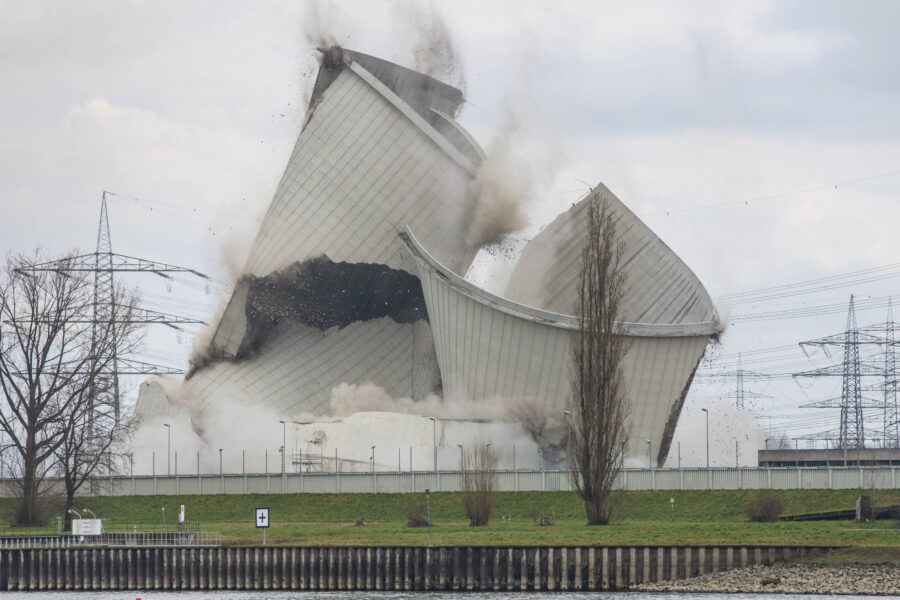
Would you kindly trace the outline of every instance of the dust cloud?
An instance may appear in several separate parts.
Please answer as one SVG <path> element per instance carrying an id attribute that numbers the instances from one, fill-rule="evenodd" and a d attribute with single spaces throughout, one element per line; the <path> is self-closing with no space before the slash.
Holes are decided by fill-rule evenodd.
<path id="1" fill-rule="evenodd" d="M 336 16 L 342 14 L 335 2 L 323 0 L 314 0 L 306 3 L 304 16 L 301 29 L 304 41 L 312 48 L 329 48 L 339 44 L 334 34 L 338 27 Z"/>
<path id="2" fill-rule="evenodd" d="M 280 450 L 283 432 L 280 420 L 286 420 L 273 409 L 234 395 L 224 395 L 217 399 L 216 405 L 201 412 L 195 398 L 176 382 L 159 378 L 168 397 L 168 406 L 155 411 L 138 424 L 131 438 L 130 450 L 133 454 L 135 474 L 175 474 L 218 473 L 221 447 L 222 470 L 227 473 L 280 471 Z"/>
<path id="3" fill-rule="evenodd" d="M 517 139 L 523 130 L 522 120 L 509 108 L 506 118 L 490 142 L 486 151 L 486 158 L 480 165 L 471 186 L 476 200 L 473 216 L 466 237 L 466 244 L 471 249 L 478 248 L 485 244 L 496 242 L 504 235 L 522 228 L 527 224 L 523 204 L 534 200 L 536 193 L 535 166 L 515 151 Z"/>
<path id="4" fill-rule="evenodd" d="M 495 398 L 482 401 L 475 401 L 459 398 L 445 398 L 435 395 L 430 395 L 418 402 L 408 398 L 393 398 L 381 387 L 371 383 L 357 384 L 342 383 L 332 389 L 330 401 L 331 413 L 335 418 L 344 418 L 356 413 L 377 411 L 434 417 L 444 419 L 460 419 L 509 421 L 522 411 L 523 401 L 515 399 Z"/>
<path id="5" fill-rule="evenodd" d="M 692 402 L 685 405 L 675 431 L 665 467 L 670 468 L 678 466 L 679 442 L 682 467 L 706 467 L 706 415 L 700 408 L 707 408 L 709 412 L 709 446 L 711 467 L 735 467 L 735 451 L 737 447 L 737 464 L 741 466 L 757 466 L 757 450 L 764 446 L 765 435 L 751 414 L 735 408 L 734 404 L 724 399 L 710 398 Z M 632 466 L 646 466 L 646 459 L 638 464 Z"/>
<path id="6" fill-rule="evenodd" d="M 433 2 L 421 2 L 411 3 L 398 1 L 393 4 L 393 12 L 399 25 L 404 26 L 413 34 L 414 38 L 412 49 L 414 70 L 449 84 L 466 93 L 466 76 L 459 52 L 442 15 Z"/>
<path id="7" fill-rule="evenodd" d="M 518 405 L 510 402 L 447 401 L 434 395 L 418 403 L 406 398 L 395 399 L 374 384 L 341 384 L 332 390 L 330 415 L 297 414 L 290 418 L 279 415 L 276 409 L 255 404 L 248 398 L 224 396 L 200 412 L 194 398 L 175 382 L 163 382 L 169 402 L 139 424 L 131 439 L 135 474 L 174 474 L 218 473 L 220 468 L 226 473 L 280 473 L 282 436 L 287 449 L 285 469 L 293 472 L 301 463 L 306 470 L 319 470 L 327 467 L 336 451 L 342 471 L 368 470 L 372 444 L 380 449 L 375 465 L 378 470 L 393 469 L 401 459 L 405 469 L 430 470 L 433 466 L 433 443 L 436 447 L 440 468 L 457 468 L 459 445 L 467 448 L 490 442 L 505 468 L 536 468 L 541 456 L 533 434 L 510 411 Z M 297 459 L 312 452 L 321 462 L 313 465 Z"/>

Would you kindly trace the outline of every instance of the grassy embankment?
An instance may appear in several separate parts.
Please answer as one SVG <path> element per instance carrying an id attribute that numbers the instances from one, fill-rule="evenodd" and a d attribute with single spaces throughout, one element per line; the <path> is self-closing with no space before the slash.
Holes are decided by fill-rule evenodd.
<path id="1" fill-rule="evenodd" d="M 758 491 L 628 492 L 621 495 L 614 524 L 606 527 L 586 527 L 582 502 L 571 492 L 499 493 L 495 517 L 487 528 L 469 528 L 458 493 L 435 493 L 431 495 L 432 538 L 434 545 L 494 545 L 619 544 L 658 545 L 711 544 L 774 544 L 864 546 L 895 546 L 900 553 L 900 528 L 888 520 L 866 525 L 850 522 L 750 523 L 744 509 Z M 360 494 L 320 495 L 270 495 L 102 497 L 79 499 L 75 508 L 88 507 L 99 516 L 120 524 L 160 522 L 163 506 L 170 522 L 184 503 L 188 520 L 200 522 L 202 531 L 220 531 L 226 544 L 260 543 L 262 533 L 254 527 L 254 507 L 270 507 L 272 524 L 267 535 L 269 544 L 330 545 L 427 545 L 427 530 L 406 527 L 404 504 L 414 500 L 424 501 L 424 495 Z M 777 492 L 785 506 L 785 515 L 852 508 L 859 490 L 790 490 Z M 900 504 L 900 490 L 876 491 L 878 505 Z M 535 517 L 552 516 L 556 525 L 543 528 L 534 524 Z M 504 513 L 512 516 L 510 524 L 500 521 Z M 367 526 L 355 526 L 357 519 L 366 519 Z M 669 498 L 675 498 L 674 518 Z"/>

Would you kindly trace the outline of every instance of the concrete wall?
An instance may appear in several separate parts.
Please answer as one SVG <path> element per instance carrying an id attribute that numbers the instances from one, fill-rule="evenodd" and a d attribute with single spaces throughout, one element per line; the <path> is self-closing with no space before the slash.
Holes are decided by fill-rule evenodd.
<path id="1" fill-rule="evenodd" d="M 279 474 L 157 476 L 125 476 L 98 479 L 82 487 L 79 495 L 192 495 L 294 493 L 412 493 L 426 490 L 454 492 L 462 490 L 460 472 L 376 472 L 372 473 L 342 473 Z M 896 489 L 900 484 L 900 467 L 852 468 L 836 468 L 827 469 L 752 469 L 623 470 L 617 479 L 616 488 L 624 490 L 844 489 Z M 568 473 L 563 471 L 504 471 L 498 473 L 499 491 L 568 491 L 572 489 Z M 0 481 L 0 496 L 11 497 L 12 487 L 8 480 Z"/>

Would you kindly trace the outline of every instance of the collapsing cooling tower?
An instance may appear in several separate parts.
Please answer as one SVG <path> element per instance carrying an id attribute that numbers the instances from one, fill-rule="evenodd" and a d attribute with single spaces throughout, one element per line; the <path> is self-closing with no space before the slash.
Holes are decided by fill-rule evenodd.
<path id="1" fill-rule="evenodd" d="M 631 456 L 641 453 L 644 440 L 651 439 L 659 465 L 665 461 L 686 393 L 710 337 L 719 331 L 718 317 L 710 297 L 692 271 L 602 183 L 587 197 L 563 214 L 526 245 L 512 275 L 504 298 L 497 297 L 463 280 L 441 264 L 413 234 L 412 227 L 405 237 L 408 249 L 416 260 L 433 329 L 445 393 L 475 400 L 505 398 L 540 404 L 548 415 L 561 415 L 570 396 L 569 347 L 570 331 L 579 325 L 574 312 L 580 271 L 581 252 L 586 233 L 586 209 L 591 198 L 606 199 L 616 223 L 616 236 L 625 246 L 621 264 L 627 280 L 622 302 L 624 322 L 620 325 L 630 339 L 623 366 L 626 391 L 630 407 Z"/>
<path id="2" fill-rule="evenodd" d="M 624 330 L 631 340 L 624 364 L 626 390 L 631 406 L 631 440 L 652 440 L 659 464 L 665 460 L 684 398 L 710 336 L 719 330 L 716 311 L 705 289 L 686 265 L 602 184 L 527 243 L 503 299 L 462 279 L 476 250 L 464 244 L 476 204 L 471 184 L 484 153 L 453 118 L 463 98 L 460 91 L 421 74 L 363 54 L 334 48 L 325 51 L 304 126 L 247 260 L 244 275 L 237 284 L 206 354 L 195 362 L 185 384 L 195 422 L 226 398 L 257 402 L 286 417 L 303 413 L 326 414 L 332 388 L 342 383 L 375 383 L 391 396 L 418 399 L 433 393 L 474 401 L 520 401 L 559 423 L 569 395 L 569 334 L 578 321 L 573 315 L 581 249 L 586 235 L 584 212 L 588 200 L 599 196 L 609 201 L 625 251 Z M 147 386 L 146 410 L 160 413 L 159 398 Z"/>
<path id="3" fill-rule="evenodd" d="M 334 48 L 325 51 L 302 131 L 248 257 L 244 273 L 217 328 L 209 350 L 186 382 L 187 391 L 207 409 L 222 395 L 259 401 L 286 415 L 327 411 L 331 388 L 342 382 L 373 382 L 393 396 L 419 398 L 441 390 L 427 310 L 410 260 L 404 257 L 398 233 L 405 225 L 414 226 L 432 251 L 453 270 L 464 273 L 475 253 L 465 248 L 465 232 L 474 209 L 470 183 L 483 153 L 452 118 L 464 98 L 459 90 L 408 69 L 360 53 Z"/>

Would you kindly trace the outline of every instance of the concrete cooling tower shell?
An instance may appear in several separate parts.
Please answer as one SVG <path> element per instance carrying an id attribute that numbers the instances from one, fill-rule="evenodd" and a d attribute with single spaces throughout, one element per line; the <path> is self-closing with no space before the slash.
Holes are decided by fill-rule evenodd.
<path id="1" fill-rule="evenodd" d="M 409 231 L 402 235 L 417 265 L 432 326 L 445 394 L 474 400 L 530 402 L 541 406 L 547 415 L 561 414 L 570 398 L 570 334 L 579 321 L 571 315 L 577 281 L 579 256 L 586 232 L 583 211 L 591 197 L 608 197 L 618 223 L 617 236 L 625 245 L 624 269 L 630 286 L 624 302 L 626 314 L 653 315 L 652 321 L 619 323 L 620 331 L 629 338 L 628 351 L 622 364 L 630 413 L 630 456 L 643 451 L 643 440 L 652 440 L 658 465 L 665 461 L 687 390 L 711 335 L 718 333 L 718 320 L 710 297 L 686 266 L 603 186 L 554 222 L 526 246 L 514 275 L 519 290 L 527 290 L 535 304 L 545 303 L 558 308 L 572 300 L 565 312 L 556 312 L 493 295 L 469 283 L 439 263 Z M 559 277 L 555 288 L 547 289 L 554 277 Z M 665 268 L 647 269 L 651 261 Z M 544 285 L 525 282 L 527 275 Z M 629 301 L 638 303 L 638 307 L 628 306 Z"/>
<path id="2" fill-rule="evenodd" d="M 338 48 L 325 50 L 303 127 L 246 261 L 245 275 L 238 281 L 205 355 L 197 356 L 179 394 L 179 406 L 189 406 L 192 427 L 199 432 L 219 402 L 258 404 L 286 417 L 329 414 L 332 389 L 342 383 L 377 385 L 390 397 L 421 399 L 432 393 L 471 401 L 500 402 L 558 422 L 570 395 L 569 338 L 578 321 L 573 315 L 582 243 L 586 234 L 584 211 L 590 198 L 604 198 L 612 209 L 619 239 L 623 242 L 626 283 L 621 330 L 631 340 L 623 366 L 630 407 L 631 438 L 643 454 L 643 440 L 651 439 L 660 464 L 665 460 L 687 390 L 711 335 L 720 330 L 714 305 L 694 273 L 603 185 L 554 221 L 525 246 L 503 298 L 466 282 L 459 274 L 467 271 L 476 250 L 465 245 L 477 204 L 472 184 L 484 153 L 454 118 L 463 96 L 460 91 L 421 74 L 377 58 Z M 160 384 L 142 386 L 136 413 L 169 418 L 174 407 Z"/>
<path id="3" fill-rule="evenodd" d="M 598 184 L 588 197 L 607 201 L 615 223 L 617 237 L 625 245 L 621 263 L 627 277 L 621 305 L 624 321 L 645 324 L 702 326 L 710 329 L 710 333 L 717 331 L 718 317 L 712 300 L 697 277 L 686 264 L 603 184 Z M 558 313 L 571 314 L 575 310 L 583 242 L 586 231 L 586 211 L 588 204 L 585 199 L 577 203 L 556 219 L 525 246 L 510 279 L 505 296 L 519 303 Z"/>
<path id="4" fill-rule="evenodd" d="M 360 53 L 334 48 L 325 51 L 306 120 L 248 257 L 244 272 L 218 325 L 207 355 L 197 361 L 185 384 L 188 393 L 198 399 L 200 416 L 224 396 L 272 406 L 286 415 L 327 412 L 331 388 L 341 383 L 374 382 L 392 396 L 420 398 L 440 390 L 440 378 L 421 287 L 396 235 L 406 224 L 415 227 L 429 247 L 450 268 L 464 273 L 475 252 L 465 246 L 466 231 L 475 207 L 470 184 L 483 152 L 452 118 L 463 98 L 460 91 L 424 75 Z"/>

